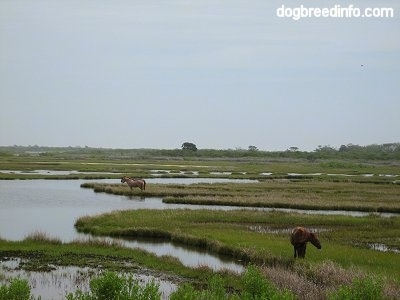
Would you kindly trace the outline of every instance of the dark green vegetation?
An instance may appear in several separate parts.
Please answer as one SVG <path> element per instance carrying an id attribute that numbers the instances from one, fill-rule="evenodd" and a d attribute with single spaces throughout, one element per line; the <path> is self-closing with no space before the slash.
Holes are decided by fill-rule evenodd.
<path id="1" fill-rule="evenodd" d="M 80 291 L 66 295 L 68 300 L 116 300 L 157 300 L 161 299 L 161 294 L 159 291 L 159 286 L 153 281 L 144 285 L 140 285 L 139 281 L 134 279 L 132 276 L 121 276 L 114 272 L 107 272 L 101 277 L 92 279 L 90 283 L 90 292 L 84 293 Z"/>
<path id="2" fill-rule="evenodd" d="M 34 300 L 35 298 L 31 295 L 30 291 L 30 287 L 27 281 L 17 278 L 13 278 L 7 286 L 7 284 L 3 285 L 0 286 L 0 300 Z"/>
<path id="3" fill-rule="evenodd" d="M 225 212 L 209 210 L 148 210 L 115 212 L 95 217 L 85 216 L 76 222 L 78 230 L 98 235 L 128 237 L 155 237 L 193 246 L 256 265 L 262 275 L 258 286 L 264 286 L 265 279 L 283 295 L 288 290 L 300 299 L 344 298 L 359 295 L 359 291 L 379 299 L 378 294 L 391 299 L 400 298 L 400 262 L 398 253 L 373 251 L 370 246 L 377 244 L 396 250 L 400 249 L 400 217 L 381 218 L 373 212 L 400 212 L 400 171 L 399 144 L 364 147 L 349 145 L 337 150 L 322 146 L 314 152 L 285 151 L 273 152 L 237 150 L 135 150 L 76 148 L 0 148 L 0 169 L 31 172 L 37 170 L 96 172 L 95 174 L 51 175 L 0 173 L 0 179 L 35 179 L 120 178 L 122 174 L 137 177 L 150 178 L 155 174 L 162 177 L 207 177 L 249 179 L 258 179 L 258 183 L 244 183 L 177 185 L 148 184 L 144 193 L 138 189 L 131 191 L 126 185 L 88 184 L 82 186 L 100 192 L 137 197 L 162 197 L 165 202 L 175 203 L 335 210 L 352 210 L 372 212 L 366 217 L 331 216 L 242 210 Z M 227 271 L 215 272 L 205 267 L 193 268 L 184 267 L 177 259 L 170 257 L 158 257 L 143 251 L 124 248 L 117 244 L 102 242 L 75 242 L 64 244 L 57 240 L 37 235 L 20 242 L 0 241 L 0 260 L 15 257 L 23 258 L 22 269 L 46 271 L 55 266 L 70 265 L 96 267 L 100 265 L 105 270 L 130 273 L 142 270 L 156 274 L 165 274 L 175 282 L 188 283 L 178 290 L 181 295 L 189 293 L 195 300 L 213 294 L 243 295 L 246 285 L 240 276 Z M 293 260 L 293 247 L 289 244 L 289 230 L 298 224 L 318 231 L 323 249 L 319 251 L 309 244 L 305 260 Z M 332 292 L 339 288 L 338 294 Z"/>
<path id="4" fill-rule="evenodd" d="M 20 146 L 16 146 L 0 147 L 0 156 L 25 155 L 31 155 L 52 158 L 75 159 L 78 157 L 82 159 L 89 159 L 93 158 L 106 159 L 126 159 L 131 160 L 154 159 L 183 159 L 187 158 L 191 160 L 217 159 L 226 158 L 230 160 L 235 159 L 279 159 L 283 158 L 315 160 L 319 159 L 348 160 L 375 160 L 380 161 L 384 160 L 389 161 L 400 160 L 400 143 L 375 144 L 366 146 L 352 145 L 354 144 L 342 145 L 339 149 L 329 146 L 323 146 L 319 145 L 314 151 L 309 152 L 305 151 L 301 151 L 296 147 L 290 147 L 284 151 L 264 151 L 258 150 L 256 146 L 251 146 L 247 149 L 227 149 L 223 150 L 209 149 L 196 149 L 199 147 L 192 143 L 184 142 L 179 150 L 179 148 L 167 150 L 168 149 L 116 149 L 81 147 L 62 147 Z"/>

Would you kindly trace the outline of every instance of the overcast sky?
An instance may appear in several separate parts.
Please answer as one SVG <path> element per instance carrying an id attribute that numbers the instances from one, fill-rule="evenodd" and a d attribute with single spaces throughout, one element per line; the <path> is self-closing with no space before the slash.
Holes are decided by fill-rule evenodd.
<path id="1" fill-rule="evenodd" d="M 292 146 L 309 152 L 321 145 L 330 145 L 337 148 L 348 143 L 363 145 L 400 142 L 400 0 L 361 1 L 235 0 L 137 0 L 58 0 L 0 0 L 0 145 L 85 146 L 115 148 L 180 148 L 183 142 L 193 142 L 200 148 L 228 149 L 243 148 L 253 145 L 263 150 L 284 150 Z M 357 18 L 337 19 L 310 18 L 297 21 L 276 17 L 276 10 L 283 4 L 290 8 L 301 4 L 322 7 L 354 5 L 360 7 L 393 7 L 396 17 L 376 19 Z"/>

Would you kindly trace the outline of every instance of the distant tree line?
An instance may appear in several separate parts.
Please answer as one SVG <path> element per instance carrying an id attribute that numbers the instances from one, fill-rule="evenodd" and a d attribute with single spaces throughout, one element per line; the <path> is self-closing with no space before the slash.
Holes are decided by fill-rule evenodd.
<path id="1" fill-rule="evenodd" d="M 355 159 L 360 158 L 375 160 L 389 160 L 393 159 L 398 160 L 400 159 L 400 143 L 388 143 L 384 144 L 374 144 L 365 146 L 355 145 L 353 144 L 341 145 L 339 149 L 336 149 L 329 146 L 319 146 L 314 152 L 318 155 L 322 157 L 326 157 L 335 156 L 341 158 Z"/>
<path id="2" fill-rule="evenodd" d="M 284 151 L 264 151 L 260 150 L 255 146 L 249 146 L 248 149 L 198 149 L 194 143 L 184 142 L 180 148 L 174 149 L 118 149 L 82 147 L 54 147 L 30 146 L 14 146 L 0 147 L 0 156 L 26 155 L 30 156 L 61 157 L 66 158 L 70 157 L 76 159 L 87 159 L 91 158 L 100 159 L 144 159 L 149 158 L 164 159 L 176 158 L 205 159 L 221 158 L 234 159 L 302 159 L 306 160 L 329 159 L 340 159 L 392 160 L 400 160 L 400 143 L 375 144 L 371 145 L 363 146 L 351 144 L 343 145 L 337 149 L 328 145 L 323 146 L 319 146 L 313 151 L 300 151 L 298 147 L 291 147 Z"/>

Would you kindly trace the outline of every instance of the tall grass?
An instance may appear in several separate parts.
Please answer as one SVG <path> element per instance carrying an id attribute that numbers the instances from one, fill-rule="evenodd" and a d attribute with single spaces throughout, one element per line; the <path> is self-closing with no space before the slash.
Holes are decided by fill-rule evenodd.
<path id="1" fill-rule="evenodd" d="M 52 237 L 47 234 L 47 233 L 40 231 L 34 231 L 26 236 L 25 239 L 27 241 L 40 243 L 53 244 L 58 245 L 62 244 L 62 241 L 58 238 Z"/>

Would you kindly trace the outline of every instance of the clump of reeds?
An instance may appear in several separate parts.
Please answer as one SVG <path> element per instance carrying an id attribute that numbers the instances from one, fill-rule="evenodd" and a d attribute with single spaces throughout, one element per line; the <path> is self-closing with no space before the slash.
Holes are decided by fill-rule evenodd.
<path id="1" fill-rule="evenodd" d="M 79 245 L 83 245 L 101 247 L 113 247 L 120 248 L 124 247 L 124 245 L 123 241 L 108 238 L 104 238 L 88 237 L 90 238 L 86 238 L 76 239 L 71 242 L 71 244 Z"/>
<path id="2" fill-rule="evenodd" d="M 24 240 L 27 241 L 33 242 L 37 242 L 49 244 L 62 244 L 62 242 L 60 239 L 53 237 L 51 237 L 46 233 L 39 231 L 34 231 L 26 236 Z"/>
<path id="3" fill-rule="evenodd" d="M 281 289 L 288 289 L 299 299 L 324 299 L 328 298 L 337 299 L 338 294 L 338 290 L 349 291 L 356 289 L 357 291 L 361 288 L 356 285 L 360 282 L 371 282 L 374 289 L 379 289 L 375 292 L 388 299 L 399 299 L 400 291 L 398 285 L 387 282 L 383 285 L 376 285 L 382 281 L 374 279 L 358 269 L 353 268 L 345 269 L 331 261 L 326 261 L 321 264 L 313 266 L 306 263 L 299 263 L 295 265 L 294 269 L 290 269 L 279 267 L 268 267 L 264 266 L 262 270 L 265 276 Z"/>
<path id="4" fill-rule="evenodd" d="M 294 272 L 285 268 L 277 267 L 264 267 L 263 272 L 268 279 L 281 289 L 288 289 L 300 299 L 324 299 L 324 292 L 314 283 L 308 280 L 306 276 Z"/>

